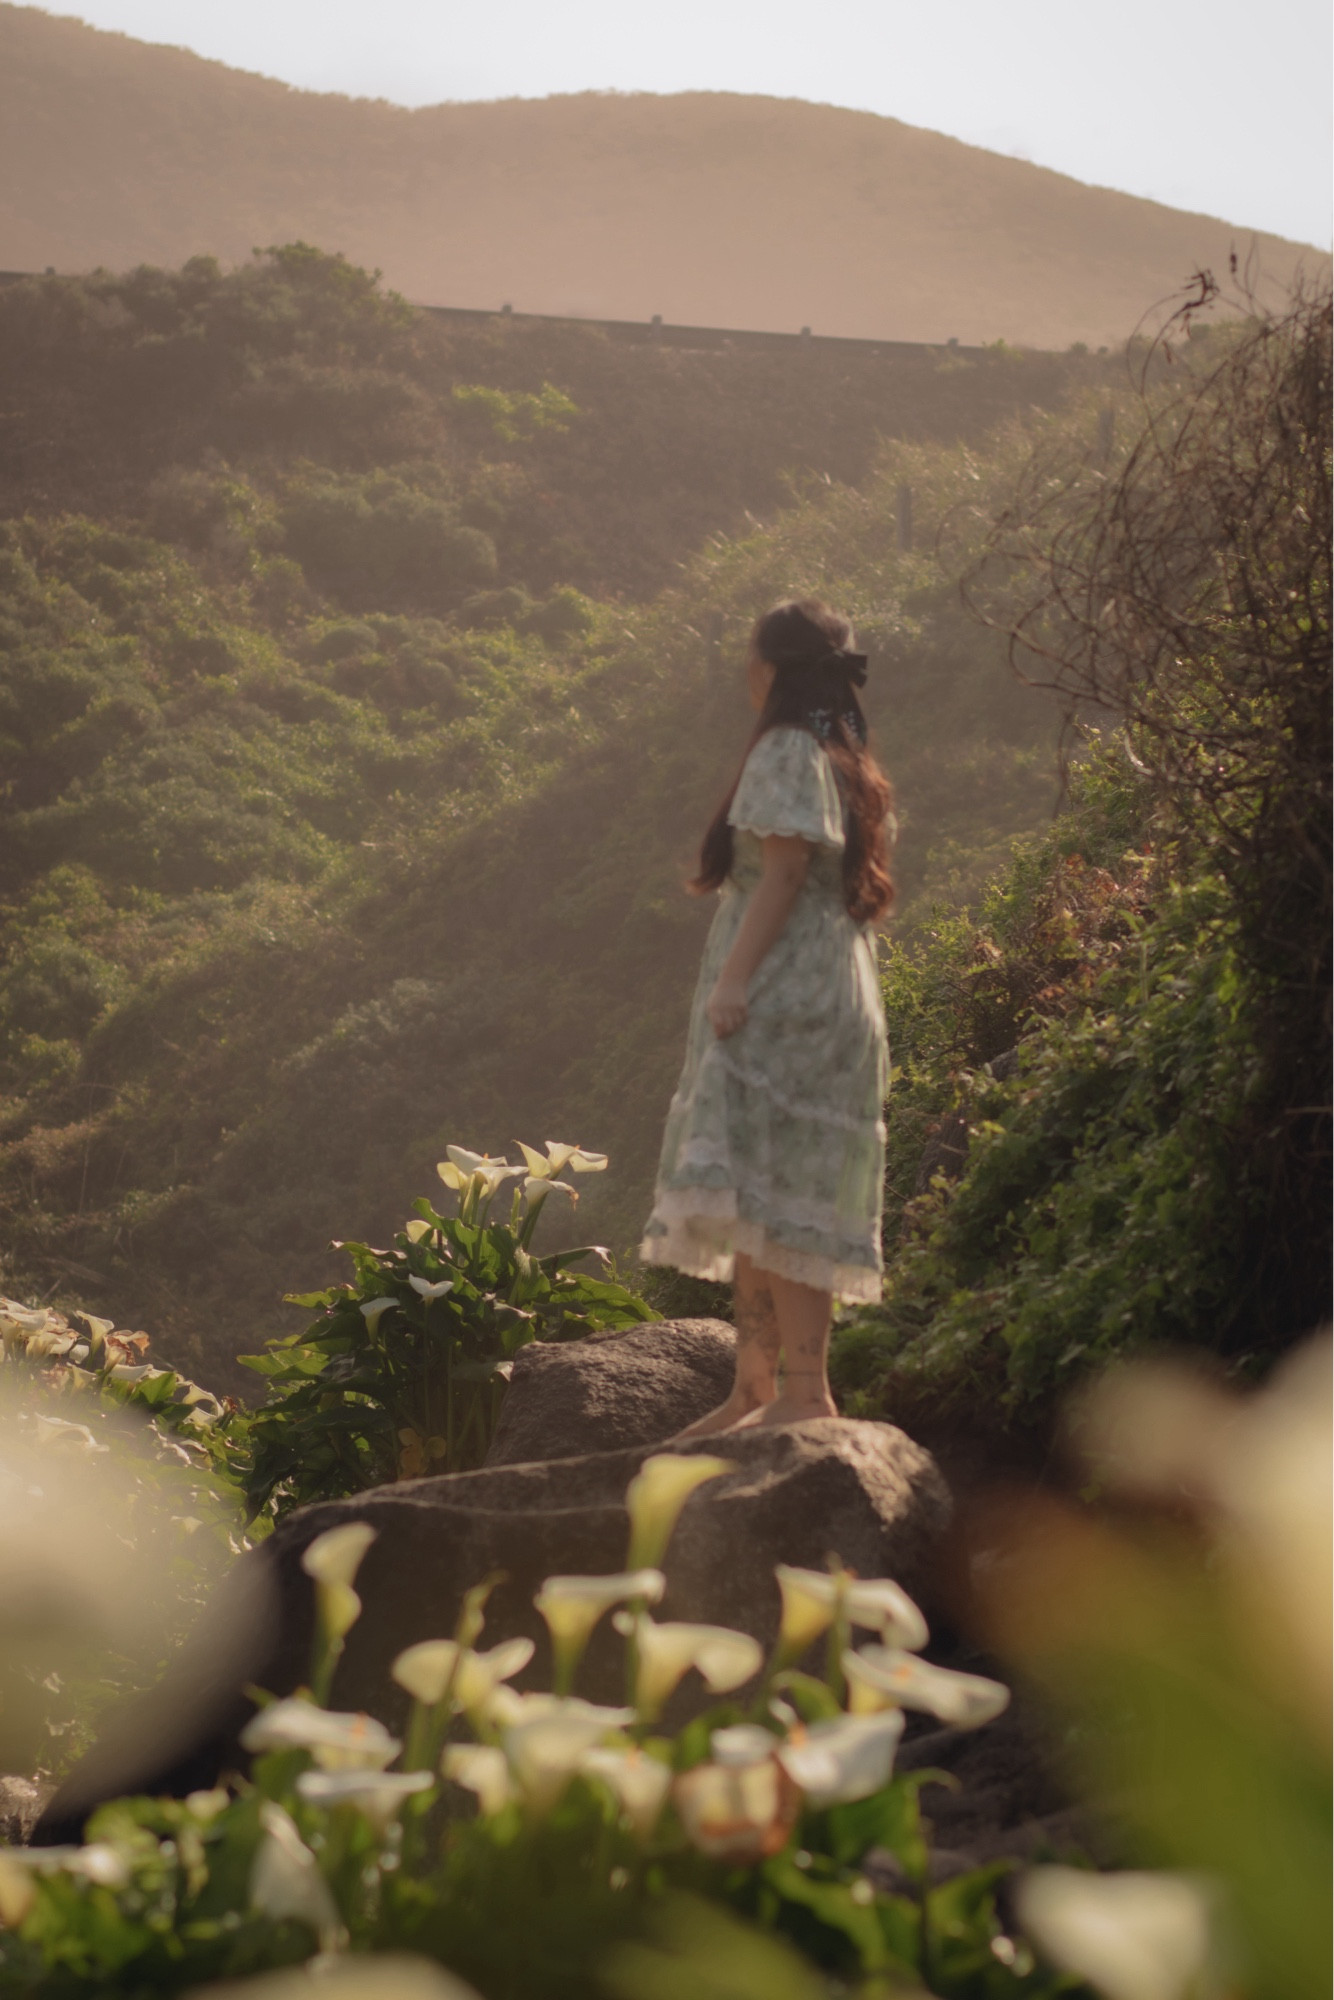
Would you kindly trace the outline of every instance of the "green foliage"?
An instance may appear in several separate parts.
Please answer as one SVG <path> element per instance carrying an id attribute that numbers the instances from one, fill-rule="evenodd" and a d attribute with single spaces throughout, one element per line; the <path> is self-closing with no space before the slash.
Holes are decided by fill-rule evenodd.
<path id="1" fill-rule="evenodd" d="M 476 1176 L 462 1183 L 458 1217 L 441 1217 L 426 1200 L 387 1252 L 353 1242 L 336 1245 L 352 1257 L 356 1281 L 289 1301 L 320 1313 L 306 1331 L 267 1343 L 264 1354 L 240 1357 L 243 1365 L 268 1379 L 268 1400 L 244 1422 L 247 1500 L 254 1515 L 351 1494 L 395 1479 L 468 1470 L 482 1463 L 490 1446 L 513 1356 L 532 1339 L 575 1339 L 591 1332 L 623 1329 L 653 1316 L 644 1301 L 617 1283 L 569 1268 L 578 1260 L 607 1253 L 589 1245 L 535 1256 L 530 1243 L 549 1189 L 572 1193 L 565 1183 L 548 1179 L 514 1192 L 509 1220 L 492 1223 L 488 1214 L 499 1184 Z"/>
<path id="2" fill-rule="evenodd" d="M 455 384 L 452 390 L 453 402 L 465 412 L 474 413 L 497 440 L 512 444 L 530 438 L 542 430 L 565 431 L 579 412 L 573 400 L 549 382 L 544 382 L 539 392 L 510 391 L 479 385 Z"/>
<path id="3" fill-rule="evenodd" d="M 1047 838 L 1021 853 L 972 917 L 942 912 L 922 921 L 886 976 L 886 1001 L 896 1062 L 887 1223 L 890 1257 L 884 1306 L 858 1315 L 838 1335 L 835 1375 L 858 1411 L 926 1395 L 960 1412 L 980 1398 L 1030 1417 L 1094 1366 L 1154 1344 L 1205 1344 L 1244 1367 L 1262 1356 L 1263 1307 L 1249 1262 L 1268 1193 L 1248 1158 L 1263 1071 L 1256 994 L 1238 954 L 1235 910 L 1221 881 L 1171 845 L 1135 771 L 1114 741 L 1075 774 L 1070 805 Z M 931 1175 L 933 1134 L 953 1136 L 954 1153 Z"/>

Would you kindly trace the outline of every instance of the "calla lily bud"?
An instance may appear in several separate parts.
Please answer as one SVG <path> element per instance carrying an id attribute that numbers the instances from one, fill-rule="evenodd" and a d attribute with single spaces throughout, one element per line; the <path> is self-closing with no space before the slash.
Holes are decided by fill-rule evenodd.
<path id="1" fill-rule="evenodd" d="M 555 1681 L 559 1692 L 566 1692 L 593 1631 L 604 1612 L 616 1604 L 637 1598 L 651 1604 L 660 1601 L 665 1589 L 665 1576 L 656 1568 L 643 1568 L 629 1572 L 605 1576 L 560 1576 L 547 1578 L 534 1600 L 551 1633 L 555 1663 Z"/>
<path id="2" fill-rule="evenodd" d="M 903 1713 L 893 1710 L 870 1716 L 843 1716 L 810 1726 L 777 1750 L 778 1760 L 815 1810 L 863 1799 L 886 1787 L 892 1775 L 895 1752 L 904 1727 Z"/>
<path id="3" fill-rule="evenodd" d="M 1025 1933 L 1057 1967 L 1092 1985 L 1108 2000 L 1197 2000 L 1217 1990 L 1208 1976 L 1211 1947 L 1211 1909 L 1202 1884 L 1180 1875 L 1139 1871 L 1104 1874 L 1069 1867 L 1045 1866 L 1028 1870 L 1017 1883 L 1016 1906 Z"/>
<path id="4" fill-rule="evenodd" d="M 611 1790 L 635 1836 L 642 1843 L 648 1843 L 655 1830 L 672 1783 L 671 1769 L 638 1749 L 625 1750 L 595 1747 L 585 1753 L 580 1769 L 583 1774 L 598 1779 Z"/>
<path id="5" fill-rule="evenodd" d="M 631 1523 L 628 1567 L 659 1566 L 686 1502 L 697 1487 L 735 1469 L 734 1462 L 719 1457 L 690 1453 L 662 1453 L 648 1457 L 627 1489 L 626 1503 Z"/>
<path id="6" fill-rule="evenodd" d="M 980 1727 L 1003 1712 L 1010 1702 L 1010 1690 L 994 1680 L 933 1665 L 908 1652 L 881 1646 L 873 1646 L 843 1654 L 843 1667 L 850 1686 L 854 1712 L 865 1713 L 874 1706 L 893 1706 L 925 1711 L 954 1726 L 966 1729 Z"/>
<path id="7" fill-rule="evenodd" d="M 398 1300 L 394 1297 L 385 1295 L 363 1303 L 359 1308 L 373 1335 L 377 1331 L 379 1322 L 385 1313 L 398 1305 Z"/>

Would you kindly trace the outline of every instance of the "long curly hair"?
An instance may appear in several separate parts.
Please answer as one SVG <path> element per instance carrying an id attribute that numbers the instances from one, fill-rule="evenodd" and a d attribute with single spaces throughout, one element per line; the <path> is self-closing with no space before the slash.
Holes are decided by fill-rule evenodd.
<path id="1" fill-rule="evenodd" d="M 688 886 L 699 895 L 718 889 L 732 872 L 735 837 L 728 816 L 746 758 L 763 735 L 778 727 L 803 727 L 818 740 L 831 758 L 846 811 L 846 839 L 842 863 L 844 904 L 857 923 L 873 922 L 887 912 L 894 899 L 887 834 L 892 808 L 891 785 L 867 746 L 867 726 L 856 688 L 865 675 L 865 662 L 851 650 L 851 622 L 818 599 L 785 600 L 758 619 L 751 634 L 750 649 L 775 669 L 772 685 L 735 778 L 703 837 L 697 874 Z"/>

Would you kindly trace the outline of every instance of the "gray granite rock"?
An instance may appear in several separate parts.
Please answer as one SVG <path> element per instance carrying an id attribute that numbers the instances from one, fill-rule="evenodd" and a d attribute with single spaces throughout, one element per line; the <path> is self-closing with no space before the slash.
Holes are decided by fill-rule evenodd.
<path id="1" fill-rule="evenodd" d="M 732 1326 L 712 1318 L 657 1321 L 623 1332 L 567 1343 L 532 1343 L 518 1352 L 486 1466 L 568 1458 L 663 1442 L 722 1402 L 733 1384 L 735 1336 Z"/>
<path id="2" fill-rule="evenodd" d="M 313 1620 L 312 1588 L 300 1566 L 301 1552 L 316 1535 L 345 1522 L 364 1519 L 378 1531 L 357 1578 L 364 1614 L 350 1632 L 334 1689 L 333 1705 L 377 1713 L 392 1727 L 402 1723 L 405 1700 L 388 1675 L 393 1658 L 408 1644 L 452 1632 L 464 1590 L 494 1571 L 504 1574 L 488 1605 L 486 1643 L 523 1633 L 537 1641 L 536 1658 L 520 1685 L 550 1685 L 546 1633 L 531 1599 L 549 1573 L 613 1573 L 625 1565 L 628 1526 L 624 1490 L 647 1453 L 644 1445 L 572 1458 L 486 1467 L 475 1472 L 407 1482 L 297 1512 L 241 1564 L 220 1610 L 203 1625 L 183 1666 L 144 1702 L 112 1724 L 43 1814 L 38 1839 L 70 1839 L 98 1800 L 130 1789 L 181 1793 L 243 1762 L 236 1739 L 251 1710 L 246 1684 L 289 1693 L 308 1674 Z M 865 1576 L 889 1575 L 929 1599 L 933 1553 L 950 1515 L 949 1493 L 930 1455 L 887 1424 L 823 1420 L 676 1446 L 684 1452 L 717 1450 L 733 1461 L 733 1471 L 697 1489 L 687 1502 L 665 1563 L 668 1588 L 659 1616 L 724 1624 L 772 1644 L 780 1615 L 775 1563 L 822 1568 L 833 1554 Z M 587 1656 L 578 1691 L 601 1701 L 622 1699 L 622 1645 L 604 1621 Z M 686 1682 L 673 1720 L 701 1702 L 698 1685 Z"/>

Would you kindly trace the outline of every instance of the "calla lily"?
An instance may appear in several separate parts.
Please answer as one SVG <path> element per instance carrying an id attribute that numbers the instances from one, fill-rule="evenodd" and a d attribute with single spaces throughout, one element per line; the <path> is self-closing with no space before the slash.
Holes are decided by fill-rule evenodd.
<path id="1" fill-rule="evenodd" d="M 303 1552 L 301 1562 L 302 1569 L 318 1583 L 351 1586 L 367 1550 L 376 1537 L 376 1530 L 366 1522 L 355 1522 L 328 1530 L 311 1540 Z"/>
<path id="2" fill-rule="evenodd" d="M 736 1724 L 715 1730 L 711 1733 L 710 1742 L 713 1761 L 728 1768 L 744 1768 L 773 1756 L 777 1747 L 777 1739 L 770 1731 L 757 1724 Z"/>
<path id="3" fill-rule="evenodd" d="M 645 1567 L 629 1572 L 604 1576 L 549 1576 L 532 1601 L 546 1621 L 552 1637 L 555 1687 L 559 1694 L 567 1693 L 576 1667 L 600 1618 L 612 1605 L 636 1598 L 652 1604 L 660 1601 L 665 1589 L 665 1577 L 655 1568 Z"/>
<path id="4" fill-rule="evenodd" d="M 678 1775 L 672 1785 L 672 1800 L 688 1838 L 699 1851 L 712 1859 L 739 1864 L 755 1863 L 782 1850 L 799 1811 L 800 1793 L 773 1756 L 737 1768 L 706 1762 Z"/>
<path id="5" fill-rule="evenodd" d="M 352 1584 L 367 1549 L 376 1537 L 376 1530 L 362 1521 L 330 1530 L 314 1538 L 301 1555 L 301 1567 L 315 1582 L 322 1651 L 320 1681 L 329 1681 L 345 1634 L 361 1615 L 362 1603 Z M 321 1684 L 316 1691 L 325 1694 L 328 1689 Z"/>
<path id="6" fill-rule="evenodd" d="M 416 1244 L 432 1233 L 433 1225 L 422 1219 L 415 1219 L 407 1222 L 403 1231 L 409 1242 Z"/>
<path id="7" fill-rule="evenodd" d="M 43 1445 L 89 1453 L 105 1453 L 111 1447 L 99 1443 L 89 1427 L 58 1418 L 37 1415 L 35 1419 L 38 1440 Z"/>
<path id="8" fill-rule="evenodd" d="M 240 1742 L 251 1753 L 299 1748 L 309 1750 L 320 1767 L 326 1770 L 381 1770 L 391 1762 L 402 1746 L 378 1720 L 364 1713 L 329 1712 L 308 1701 L 293 1697 L 272 1703 L 253 1716 L 241 1732 Z"/>
<path id="9" fill-rule="evenodd" d="M 0 1849 L 0 1928 L 18 1929 L 36 1901 L 37 1890 L 30 1870 L 21 1862 Z"/>
<path id="10" fill-rule="evenodd" d="M 343 1932 L 338 1910 L 314 1853 L 304 1844 L 293 1821 L 280 1805 L 266 1799 L 259 1808 L 264 1834 L 253 1859 L 249 1881 L 249 1900 L 253 1908 L 276 1921 L 294 1919 L 305 1923 L 314 1931 L 324 1949 L 332 1948 Z"/>
<path id="11" fill-rule="evenodd" d="M 384 1831 L 398 1814 L 407 1797 L 429 1788 L 434 1781 L 427 1771 L 400 1772 L 339 1771 L 305 1771 L 296 1780 L 296 1792 L 306 1803 L 326 1808 L 347 1804 L 357 1807 L 380 1832 Z"/>
<path id="12" fill-rule="evenodd" d="M 590 1749 L 613 1729 L 623 1728 L 633 1717 L 633 1710 L 602 1708 L 575 1698 L 558 1698 L 548 1706 L 531 1708 L 504 1731 L 503 1746 L 512 1776 L 530 1810 L 540 1814 L 550 1810 L 560 1799 Z"/>
<path id="13" fill-rule="evenodd" d="M 672 1783 L 671 1769 L 637 1748 L 627 1750 L 596 1747 L 586 1752 L 580 1767 L 581 1772 L 604 1783 L 612 1792 L 637 1839 L 645 1843 L 652 1837 Z"/>
<path id="14" fill-rule="evenodd" d="M 845 1716 L 816 1724 L 800 1731 L 776 1752 L 780 1763 L 814 1809 L 863 1799 L 884 1788 L 892 1775 L 895 1752 L 905 1724 L 901 1711 L 891 1710 L 871 1716 Z"/>
<path id="15" fill-rule="evenodd" d="M 520 1637 L 501 1643 L 483 1654 L 460 1646 L 453 1640 L 422 1641 L 397 1655 L 390 1672 L 397 1683 L 423 1705 L 434 1706 L 444 1699 L 447 1690 L 462 1709 L 470 1711 L 483 1706 L 500 1682 L 506 1681 L 529 1663 L 535 1649 L 531 1639 Z"/>
<path id="16" fill-rule="evenodd" d="M 372 1300 L 362 1303 L 359 1309 L 366 1321 L 373 1336 L 377 1333 L 379 1323 L 384 1314 L 398 1305 L 398 1299 L 388 1296 L 382 1296 Z"/>
<path id="17" fill-rule="evenodd" d="M 431 1960 L 409 1954 L 358 1952 L 335 1958 L 321 1958 L 312 1972 L 308 1964 L 289 1970 L 247 1977 L 238 1987 L 235 1980 L 192 1990 L 194 2000 L 237 2000 L 238 1990 L 246 2000 L 480 2000 L 476 1990 Z"/>
<path id="18" fill-rule="evenodd" d="M 517 1797 L 507 1758 L 500 1748 L 483 1745 L 451 1745 L 446 1748 L 442 1760 L 442 1770 L 447 1777 L 460 1786 L 475 1793 L 481 1814 L 487 1818 L 498 1814 Z"/>
<path id="19" fill-rule="evenodd" d="M 575 1145 L 547 1140 L 545 1156 L 522 1142 L 517 1142 L 526 1162 L 530 1175 L 537 1179 L 548 1179 L 568 1169 L 580 1173 L 604 1171 L 608 1164 L 607 1156 L 588 1152 Z"/>
<path id="20" fill-rule="evenodd" d="M 447 1280 L 434 1283 L 420 1276 L 412 1275 L 408 1281 L 411 1288 L 427 1301 L 438 1300 L 453 1290 L 455 1281 Z"/>
<path id="21" fill-rule="evenodd" d="M 848 1624 L 877 1630 L 890 1645 L 915 1650 L 928 1643 L 929 1631 L 919 1608 L 896 1583 L 887 1579 L 861 1580 L 843 1572 L 828 1573 L 778 1564 L 775 1571 L 783 1599 L 778 1653 L 785 1662 L 797 1659 L 841 1616 Z"/>
<path id="22" fill-rule="evenodd" d="M 954 1726 L 967 1729 L 979 1727 L 1001 1714 L 1010 1702 L 1010 1691 L 1002 1684 L 985 1677 L 963 1673 L 933 1665 L 908 1652 L 884 1646 L 873 1646 L 843 1654 L 842 1664 L 849 1683 L 853 1712 L 864 1714 L 889 1705 L 925 1711 Z"/>
<path id="23" fill-rule="evenodd" d="M 480 1155 L 460 1147 L 446 1146 L 447 1161 L 438 1163 L 437 1171 L 447 1186 L 461 1192 L 473 1178 L 480 1179 L 487 1194 L 491 1195 L 507 1179 L 523 1174 L 525 1167 L 512 1165 L 502 1158 Z"/>
<path id="24" fill-rule="evenodd" d="M 1201 2000 L 1218 1989 L 1207 1979 L 1210 1954 L 1210 1912 L 1208 1898 L 1199 1884 L 1179 1875 L 1132 1871 L 1105 1875 L 1067 1867 L 1052 1866 L 1030 1869 L 1017 1885 L 1016 1906 L 1025 1933 L 1059 1968 L 1089 1982 L 1108 2000 Z"/>
<path id="25" fill-rule="evenodd" d="M 725 1627 L 681 1622 L 656 1623 L 646 1618 L 620 1612 L 613 1621 L 618 1631 L 635 1639 L 636 1676 L 635 1703 L 642 1721 L 654 1721 L 684 1675 L 694 1667 L 713 1693 L 732 1692 L 759 1671 L 763 1661 L 762 1649 L 753 1638 Z"/>
<path id="26" fill-rule="evenodd" d="M 631 1524 L 628 1568 L 659 1565 L 687 1500 L 697 1487 L 735 1469 L 733 1461 L 701 1453 L 660 1453 L 646 1459 L 627 1489 L 626 1502 Z"/>

